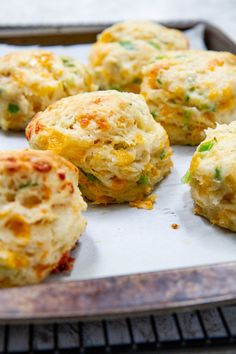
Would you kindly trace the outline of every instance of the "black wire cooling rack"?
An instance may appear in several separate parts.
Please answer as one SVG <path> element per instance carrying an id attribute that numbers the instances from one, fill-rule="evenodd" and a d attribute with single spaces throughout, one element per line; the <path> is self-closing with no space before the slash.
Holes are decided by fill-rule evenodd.
<path id="1" fill-rule="evenodd" d="M 150 316 L 134 318 L 127 318 L 116 320 L 104 320 L 104 321 L 38 325 L 8 325 L 0 327 L 0 353 L 25 353 L 29 354 L 40 353 L 52 353 L 56 354 L 69 353 L 104 353 L 108 352 L 113 353 L 175 353 L 217 353 L 236 353 L 236 307 L 231 307 L 217 308 L 209 310 L 197 311 L 166 315 Z"/>

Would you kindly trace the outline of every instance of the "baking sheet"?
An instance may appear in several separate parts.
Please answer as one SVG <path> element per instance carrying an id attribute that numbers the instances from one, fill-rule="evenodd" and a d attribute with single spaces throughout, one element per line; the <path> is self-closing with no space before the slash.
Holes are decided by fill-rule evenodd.
<path id="1" fill-rule="evenodd" d="M 171 174 L 157 186 L 154 192 L 158 197 L 153 210 L 146 210 L 131 208 L 127 205 L 117 205 L 105 207 L 89 205 L 86 215 L 88 226 L 75 252 L 76 260 L 73 270 L 70 275 L 52 275 L 45 282 L 88 279 L 136 273 L 140 273 L 179 268 L 212 264 L 231 261 L 236 261 L 236 235 L 232 233 L 211 225 L 205 220 L 194 215 L 192 209 L 192 202 L 188 186 L 181 184 L 180 180 L 186 171 L 195 148 L 189 147 L 174 147 L 174 167 Z M 20 149 L 28 146 L 23 134 L 6 134 L 0 131 L 0 149 Z M 85 63 L 90 45 L 63 46 L 46 47 L 60 54 L 73 55 Z M 193 29 L 186 32 L 193 49 L 205 49 L 202 37 L 203 26 L 199 25 Z M 0 55 L 20 48 L 19 47 L 4 45 L 0 45 Z M 180 225 L 179 229 L 175 230 L 171 227 L 172 222 Z"/>

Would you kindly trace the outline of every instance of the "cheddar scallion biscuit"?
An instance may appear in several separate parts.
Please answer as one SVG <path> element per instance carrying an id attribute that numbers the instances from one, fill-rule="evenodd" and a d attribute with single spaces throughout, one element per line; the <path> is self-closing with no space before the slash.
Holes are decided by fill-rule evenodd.
<path id="1" fill-rule="evenodd" d="M 230 53 L 224 52 L 200 51 L 188 50 L 190 51 L 169 52 L 164 55 L 143 69 L 143 82 L 141 88 L 141 92 L 145 99 L 155 120 L 161 123 L 166 130 L 172 144 L 195 145 L 199 144 L 205 137 L 204 130 L 209 127 L 214 128 L 217 123 L 229 123 L 236 119 L 236 56 Z"/>
<path id="2" fill-rule="evenodd" d="M 142 67 L 147 64 L 153 59 L 160 56 L 162 51 L 169 50 L 183 50 L 188 48 L 188 43 L 186 38 L 180 31 L 167 28 L 153 22 L 145 21 L 127 21 L 113 25 L 102 32 L 98 37 L 97 41 L 93 46 L 90 55 L 90 63 L 95 75 L 95 80 L 101 89 L 116 89 L 118 90 L 139 93 L 142 79 Z"/>
<path id="3" fill-rule="evenodd" d="M 198 147 L 192 158 L 190 169 L 184 180 L 190 184 L 192 196 L 195 204 L 195 213 L 207 218 L 212 223 L 236 232 L 236 121 L 228 125 L 219 125 L 214 129 L 208 129 L 206 132 L 206 138 Z"/>
<path id="4" fill-rule="evenodd" d="M 172 164 L 170 156 L 171 152 L 167 135 L 161 125 L 154 121 L 142 96 L 131 93 L 123 93 L 113 90 L 81 94 L 60 100 L 52 105 L 46 110 L 36 115 L 27 128 L 26 134 L 31 147 L 36 149 L 51 150 L 63 156 L 75 164 L 80 169 L 80 187 L 83 195 L 96 203 L 118 203 L 140 199 L 151 192 L 155 184 L 165 177 L 169 172 Z"/>
<path id="5" fill-rule="evenodd" d="M 86 222 L 81 212 L 86 209 L 86 204 L 83 200 L 78 185 L 78 171 L 71 163 L 49 151 L 22 150 L 18 151 L 0 151 L 0 287 L 4 287 L 37 283 L 41 281 L 53 270 L 61 267 L 85 228 Z"/>
<path id="6" fill-rule="evenodd" d="M 93 90 L 95 87 L 93 83 L 92 75 L 87 67 L 77 60 L 67 57 L 59 56 L 48 51 L 38 50 L 25 51 L 10 53 L 0 58 L 0 127 L 4 130 L 24 130 L 27 124 L 36 113 L 44 109 L 52 103 L 60 98 L 76 94 L 80 92 L 89 91 Z"/>

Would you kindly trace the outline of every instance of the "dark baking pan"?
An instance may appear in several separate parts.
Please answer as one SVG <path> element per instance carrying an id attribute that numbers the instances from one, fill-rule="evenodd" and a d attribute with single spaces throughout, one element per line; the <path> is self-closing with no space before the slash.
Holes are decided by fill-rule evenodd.
<path id="1" fill-rule="evenodd" d="M 17 45 L 31 45 L 35 44 L 40 45 L 68 45 L 82 43 L 91 43 L 95 41 L 98 33 L 99 33 L 107 27 L 111 25 L 111 23 L 109 24 L 77 25 L 63 26 L 41 26 L 19 27 L 0 27 L 0 42 Z M 186 30 L 191 28 L 198 24 L 204 24 L 204 40 L 206 47 L 210 50 L 229 51 L 236 54 L 236 44 L 218 28 L 207 22 L 203 21 L 176 21 L 174 22 L 167 22 L 163 24 L 169 27 L 176 28 L 182 30 Z"/>
<path id="2" fill-rule="evenodd" d="M 139 315 L 143 313 L 149 313 L 178 310 L 194 307 L 214 306 L 219 303 L 231 303 L 236 300 L 236 262 L 198 267 L 122 276 L 91 280 L 50 283 L 26 287 L 0 290 L 0 322 L 39 321 L 74 319 L 88 319 L 111 317 L 122 315 Z M 77 43 L 89 43 L 94 41 L 97 34 L 110 24 L 104 25 L 62 26 L 22 27 L 0 27 L 0 42 L 18 45 L 68 45 Z M 190 22 L 170 22 L 165 25 L 183 30 L 189 29 L 201 22 L 204 26 L 204 41 L 208 50 L 221 50 L 236 53 L 236 45 L 219 29 L 206 22 L 198 21 Z"/>

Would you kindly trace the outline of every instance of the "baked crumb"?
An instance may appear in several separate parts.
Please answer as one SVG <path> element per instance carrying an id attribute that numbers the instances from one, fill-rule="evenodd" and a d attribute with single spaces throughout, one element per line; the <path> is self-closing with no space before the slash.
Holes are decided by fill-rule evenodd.
<path id="1" fill-rule="evenodd" d="M 152 210 L 155 202 L 157 198 L 157 195 L 153 194 L 142 200 L 138 200 L 130 202 L 129 203 L 130 206 L 133 207 L 139 208 L 141 209 Z"/>
<path id="2" fill-rule="evenodd" d="M 173 223 L 172 225 L 171 223 L 171 227 L 174 229 L 178 229 L 179 228 L 179 224 Z"/>

